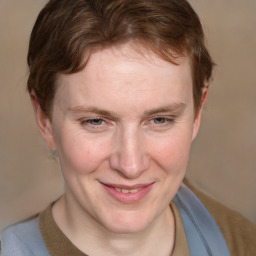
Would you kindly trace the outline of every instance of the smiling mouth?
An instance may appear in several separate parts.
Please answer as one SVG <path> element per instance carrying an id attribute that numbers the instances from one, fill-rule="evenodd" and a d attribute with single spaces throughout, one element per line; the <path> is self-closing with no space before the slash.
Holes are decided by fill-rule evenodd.
<path id="1" fill-rule="evenodd" d="M 116 200 L 123 203 L 133 203 L 139 201 L 147 195 L 151 190 L 155 182 L 151 183 L 145 184 L 139 184 L 132 186 L 121 185 L 113 184 L 109 184 L 101 183 L 102 185 L 111 197 Z"/>
<path id="2" fill-rule="evenodd" d="M 115 187 L 114 186 L 115 191 L 116 189 L 117 191 L 125 194 L 130 193 L 135 193 L 142 189 L 142 188 L 127 190 L 129 189 L 123 189 Z"/>

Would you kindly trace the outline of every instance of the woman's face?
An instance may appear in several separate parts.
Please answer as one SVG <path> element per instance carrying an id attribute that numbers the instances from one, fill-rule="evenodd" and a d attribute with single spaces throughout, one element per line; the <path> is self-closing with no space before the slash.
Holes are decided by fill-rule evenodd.
<path id="1" fill-rule="evenodd" d="M 191 70 L 188 57 L 180 60 L 180 65 L 175 65 L 162 59 L 148 50 L 142 55 L 128 45 L 119 48 L 105 49 L 92 54 L 86 68 L 78 73 L 60 76 L 53 106 L 52 122 L 50 123 L 48 136 L 45 140 L 49 147 L 58 151 L 59 159 L 65 182 L 65 197 L 67 204 L 72 205 L 74 211 L 82 211 L 84 217 L 91 218 L 93 222 L 113 232 L 122 233 L 129 233 L 144 230 L 160 218 L 170 211 L 169 204 L 178 189 L 186 170 L 191 142 L 197 133 L 200 115 L 194 116 Z"/>

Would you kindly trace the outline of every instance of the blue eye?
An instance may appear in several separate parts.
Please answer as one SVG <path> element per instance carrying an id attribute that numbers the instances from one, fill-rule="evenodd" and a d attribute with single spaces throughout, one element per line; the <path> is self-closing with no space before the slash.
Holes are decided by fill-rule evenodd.
<path id="1" fill-rule="evenodd" d="M 104 122 L 104 120 L 100 118 L 90 118 L 92 119 L 88 119 L 84 121 L 83 122 L 83 123 L 87 123 L 94 126 L 98 126 L 103 124 Z"/>
<path id="2" fill-rule="evenodd" d="M 105 119 L 100 117 L 90 117 L 92 118 L 88 118 L 80 119 L 79 122 L 81 127 L 86 130 L 90 132 L 103 132 L 108 130 L 112 127 L 112 123 Z"/>
<path id="3" fill-rule="evenodd" d="M 172 126 L 174 122 L 174 117 L 170 116 L 171 117 L 167 116 L 169 117 L 161 116 L 157 116 L 152 118 L 151 118 L 148 123 L 152 128 L 157 129 L 166 129 L 172 127 Z"/>
<path id="4" fill-rule="evenodd" d="M 153 119 L 153 122 L 156 124 L 163 124 L 169 121 L 171 121 L 164 117 L 157 117 Z"/>
<path id="5" fill-rule="evenodd" d="M 95 118 L 87 120 L 87 122 L 93 125 L 102 125 L 104 121 L 103 120 L 103 119 L 98 118 Z"/>

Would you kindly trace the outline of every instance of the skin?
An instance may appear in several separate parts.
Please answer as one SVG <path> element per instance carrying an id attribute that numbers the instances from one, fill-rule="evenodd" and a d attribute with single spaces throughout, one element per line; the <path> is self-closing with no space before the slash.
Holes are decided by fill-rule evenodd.
<path id="1" fill-rule="evenodd" d="M 51 121 L 41 110 L 33 93 L 32 100 L 39 129 L 46 144 L 52 150 L 57 150 L 61 167 L 65 182 L 65 193 L 54 205 L 52 209 L 54 219 L 66 236 L 82 251 L 90 255 L 170 255 L 173 249 L 175 234 L 175 221 L 169 204 L 177 191 L 185 174 L 191 144 L 198 131 L 202 109 L 195 116 L 193 100 L 191 68 L 188 57 L 181 58 L 178 66 L 162 59 L 148 49 L 142 54 L 134 50 L 129 44 L 120 47 L 109 48 L 93 53 L 85 69 L 78 73 L 59 76 L 57 89 L 54 101 Z M 120 184 L 130 186 L 138 184 L 153 184 L 151 190 L 139 201 L 128 203 L 118 201 L 108 194 L 101 184 Z M 155 240 L 159 241 L 157 249 L 154 245 Z"/>

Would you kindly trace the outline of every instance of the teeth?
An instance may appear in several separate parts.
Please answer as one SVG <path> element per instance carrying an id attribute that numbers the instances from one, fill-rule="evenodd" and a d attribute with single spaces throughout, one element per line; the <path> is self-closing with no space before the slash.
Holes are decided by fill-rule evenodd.
<path id="1" fill-rule="evenodd" d="M 118 192 L 121 192 L 125 194 L 130 193 L 135 193 L 139 191 L 139 189 L 133 189 L 129 190 L 125 189 L 115 188 Z"/>
<path id="2" fill-rule="evenodd" d="M 139 191 L 139 189 L 134 189 L 130 190 L 130 193 L 135 193 Z"/>
<path id="3" fill-rule="evenodd" d="M 129 190 L 125 189 L 122 189 L 122 193 L 126 193 L 124 194 L 129 193 Z"/>

